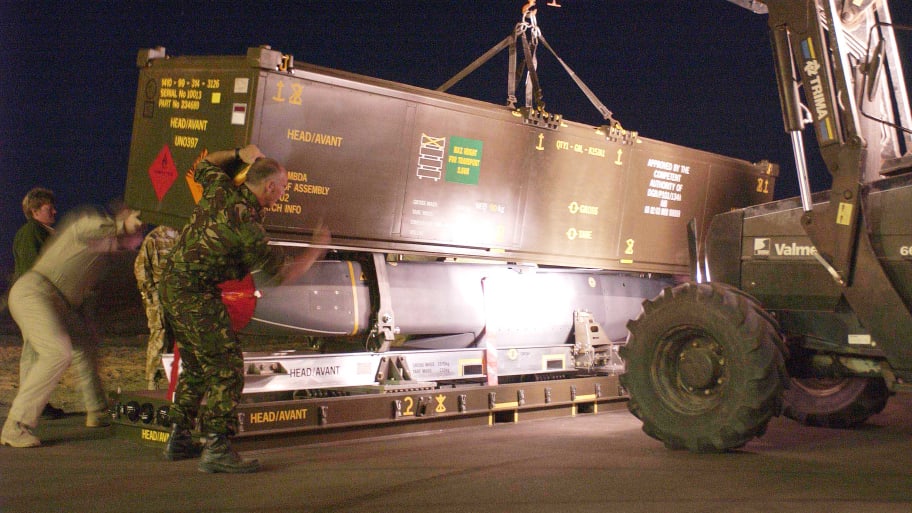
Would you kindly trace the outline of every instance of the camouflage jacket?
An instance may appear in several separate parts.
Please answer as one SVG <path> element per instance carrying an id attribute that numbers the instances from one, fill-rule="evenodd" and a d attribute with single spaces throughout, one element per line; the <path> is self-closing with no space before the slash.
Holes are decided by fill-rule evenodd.
<path id="1" fill-rule="evenodd" d="M 194 178 L 203 188 L 203 194 L 188 222 L 183 228 L 166 264 L 166 272 L 175 276 L 168 276 L 169 283 L 176 283 L 171 278 L 178 278 L 185 288 L 200 290 L 212 290 L 218 283 L 228 280 L 241 278 L 254 269 L 262 269 L 269 273 L 276 273 L 282 262 L 281 254 L 272 250 L 268 245 L 268 238 L 262 225 L 263 211 L 256 197 L 245 185 L 235 186 L 230 176 L 221 169 L 204 160 L 196 168 Z"/>
<path id="2" fill-rule="evenodd" d="M 137 280 L 138 288 L 145 297 L 154 298 L 157 294 L 158 286 L 161 280 L 167 255 L 171 252 L 177 240 L 178 231 L 170 226 L 160 225 L 147 234 L 140 247 L 134 263 L 134 274 Z"/>

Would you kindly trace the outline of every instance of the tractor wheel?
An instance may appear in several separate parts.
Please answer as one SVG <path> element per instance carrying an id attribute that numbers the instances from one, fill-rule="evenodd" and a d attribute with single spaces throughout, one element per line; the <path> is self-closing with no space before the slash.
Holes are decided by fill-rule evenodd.
<path id="1" fill-rule="evenodd" d="M 802 378 L 792 378 L 791 387 L 783 393 L 784 407 L 784 414 L 788 417 L 809 426 L 836 428 L 850 428 L 864 423 L 869 417 L 882 411 L 886 405 L 890 393 L 884 380 L 880 378 L 845 377 L 832 379 Z"/>
<path id="2" fill-rule="evenodd" d="M 628 324 L 628 341 L 621 353 L 626 362 L 626 371 L 620 378 L 630 397 L 628 407 L 643 423 L 643 431 L 672 449 L 687 449 L 694 452 L 720 452 L 740 447 L 764 433 L 769 420 L 780 412 L 782 391 L 787 379 L 778 326 L 773 318 L 765 314 L 753 298 L 727 285 L 685 283 L 665 290 L 656 299 L 644 301 L 642 315 Z"/>

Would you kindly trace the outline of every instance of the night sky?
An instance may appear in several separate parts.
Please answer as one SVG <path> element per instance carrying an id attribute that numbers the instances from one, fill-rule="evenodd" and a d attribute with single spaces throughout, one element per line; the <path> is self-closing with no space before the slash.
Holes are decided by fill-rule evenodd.
<path id="1" fill-rule="evenodd" d="M 114 1 L 0 1 L 0 156 L 2 160 L 0 248 L 0 286 L 12 269 L 11 242 L 16 229 L 24 222 L 20 201 L 29 188 L 40 184 L 56 191 L 59 217 L 81 204 L 103 205 L 124 192 L 137 78 L 136 57 L 139 49 L 164 45 L 169 55 L 243 55 L 248 48 L 266 44 L 294 56 L 296 60 L 428 88 L 436 88 L 507 36 L 521 17 L 522 0 L 418 0 L 374 2 L 342 0 L 283 2 Z M 781 164 L 782 172 L 776 188 L 776 198 L 797 195 L 790 143 L 783 130 L 765 15 L 757 15 L 723 0 L 608 0 L 596 1 L 574 0 L 539 0 L 538 23 L 546 40 L 627 129 L 638 131 L 642 136 L 753 161 L 765 159 Z M 539 48 L 539 73 L 547 110 L 574 121 L 600 126 L 602 117 L 544 47 Z M 448 92 L 498 104 L 506 103 L 507 54 L 505 50 Z M 912 0 L 891 3 L 896 22 L 912 23 Z M 818 190 L 828 188 L 827 172 L 815 165 L 813 187 Z"/>

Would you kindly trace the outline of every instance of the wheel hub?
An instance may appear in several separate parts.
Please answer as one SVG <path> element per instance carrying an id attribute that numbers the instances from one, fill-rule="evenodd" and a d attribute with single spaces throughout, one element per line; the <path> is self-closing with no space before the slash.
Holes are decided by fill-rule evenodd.
<path id="1" fill-rule="evenodd" d="M 697 342 L 693 343 L 682 350 L 679 356 L 678 371 L 682 383 L 688 390 L 701 389 L 707 390 L 717 384 L 721 375 L 723 364 L 721 357 L 711 348 Z"/>

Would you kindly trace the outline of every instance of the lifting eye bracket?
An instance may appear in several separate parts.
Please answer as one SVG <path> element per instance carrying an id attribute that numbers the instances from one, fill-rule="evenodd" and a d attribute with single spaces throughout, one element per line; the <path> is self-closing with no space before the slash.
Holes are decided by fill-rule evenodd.
<path id="1" fill-rule="evenodd" d="M 525 124 L 550 130 L 557 130 L 560 126 L 562 119 L 562 115 L 548 113 L 542 110 L 534 109 L 528 107 L 524 107 L 519 109 Z"/>

